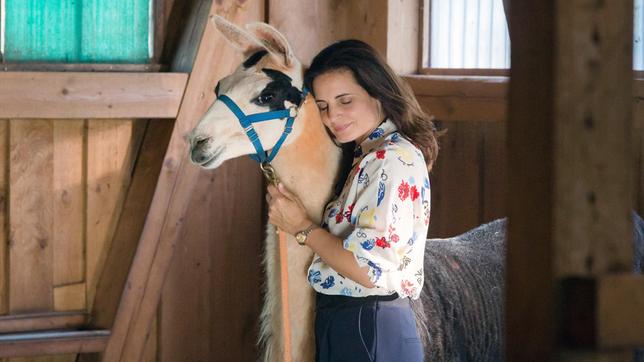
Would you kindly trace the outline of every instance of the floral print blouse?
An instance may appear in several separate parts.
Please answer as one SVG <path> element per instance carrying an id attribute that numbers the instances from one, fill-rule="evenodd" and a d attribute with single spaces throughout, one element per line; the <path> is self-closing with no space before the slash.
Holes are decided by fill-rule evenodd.
<path id="1" fill-rule="evenodd" d="M 430 185 L 425 160 L 420 150 L 400 134 L 392 120 L 385 120 L 360 144 L 356 146 L 352 169 L 338 198 L 327 205 L 324 212 L 322 225 L 332 234 L 341 238 L 345 249 L 353 253 L 359 266 L 368 266 L 370 279 L 376 288 L 366 288 L 334 271 L 316 253 L 308 271 L 308 280 L 315 290 L 324 294 L 360 297 L 372 295 L 390 295 L 397 292 L 400 297 L 418 298 L 422 289 L 424 275 L 423 268 L 424 250 L 430 215 Z"/>

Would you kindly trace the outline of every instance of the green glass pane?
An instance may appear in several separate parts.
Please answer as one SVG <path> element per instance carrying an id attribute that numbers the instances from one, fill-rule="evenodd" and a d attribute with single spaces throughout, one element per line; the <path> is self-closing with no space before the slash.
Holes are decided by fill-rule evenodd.
<path id="1" fill-rule="evenodd" d="M 120 62 L 141 63 L 148 63 L 149 0 L 83 0 L 82 17 L 81 62 L 107 62 L 116 63 Z"/>
<path id="2" fill-rule="evenodd" d="M 81 0 L 6 0 L 5 7 L 6 12 L 5 23 L 5 58 L 9 61 L 36 61 L 69 62 L 77 61 L 80 53 L 78 35 L 80 28 L 80 6 Z"/>
<path id="3" fill-rule="evenodd" d="M 150 0 L 6 0 L 6 22 L 5 55 L 6 61 L 84 62 L 93 63 L 105 62 L 112 63 L 147 63 L 149 59 L 149 10 Z"/>

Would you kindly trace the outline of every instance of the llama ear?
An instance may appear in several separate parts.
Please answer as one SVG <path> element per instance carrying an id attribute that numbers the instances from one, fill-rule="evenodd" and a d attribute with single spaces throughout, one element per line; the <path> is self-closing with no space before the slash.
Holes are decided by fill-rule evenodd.
<path id="1" fill-rule="evenodd" d="M 262 43 L 265 49 L 266 49 L 281 62 L 287 67 L 292 67 L 296 62 L 292 49 L 285 37 L 275 28 L 265 23 L 261 23 L 251 23 L 246 25 L 246 29 L 260 42 Z"/>
<path id="2" fill-rule="evenodd" d="M 256 52 L 265 49 L 264 45 L 247 32 L 219 15 L 214 15 L 213 20 L 215 26 L 222 34 L 227 41 L 236 49 L 243 53 L 244 57 L 247 57 Z"/>

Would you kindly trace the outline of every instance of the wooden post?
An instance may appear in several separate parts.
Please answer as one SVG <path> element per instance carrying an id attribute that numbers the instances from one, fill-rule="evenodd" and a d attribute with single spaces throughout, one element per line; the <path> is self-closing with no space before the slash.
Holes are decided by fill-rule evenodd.
<path id="1" fill-rule="evenodd" d="M 632 264 L 632 227 L 629 214 L 633 203 L 631 168 L 632 50 L 632 30 L 633 2 L 626 0 L 613 1 L 575 0 L 557 1 L 528 0 L 512 2 L 509 23 L 512 36 L 512 64 L 509 100 L 508 125 L 510 192 L 507 260 L 506 335 L 506 359 L 510 361 L 533 360 L 551 360 L 556 357 L 575 358 L 576 354 L 562 351 L 572 346 L 562 345 L 563 321 L 574 317 L 554 313 L 561 310 L 564 295 L 575 295 L 570 290 L 589 290 L 589 296 L 572 309 L 590 308 L 591 318 L 597 319 L 596 301 L 599 282 L 612 273 L 628 273 Z M 591 331 L 589 348 L 603 347 L 600 330 Z M 617 356 L 601 355 L 609 359 L 624 357 L 618 352 Z"/>

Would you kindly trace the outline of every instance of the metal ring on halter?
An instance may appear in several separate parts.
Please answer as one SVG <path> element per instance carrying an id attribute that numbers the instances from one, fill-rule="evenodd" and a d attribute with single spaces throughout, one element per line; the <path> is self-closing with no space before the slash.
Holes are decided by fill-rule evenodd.
<path id="1" fill-rule="evenodd" d="M 297 117 L 298 113 L 298 108 L 296 106 L 292 106 L 290 107 L 289 108 L 289 117 L 293 117 L 293 118 Z"/>
<path id="2" fill-rule="evenodd" d="M 277 185 L 279 181 L 277 178 L 276 173 L 274 169 L 271 164 L 266 162 L 264 163 L 260 163 L 260 167 L 265 177 L 272 185 L 277 186 Z"/>

